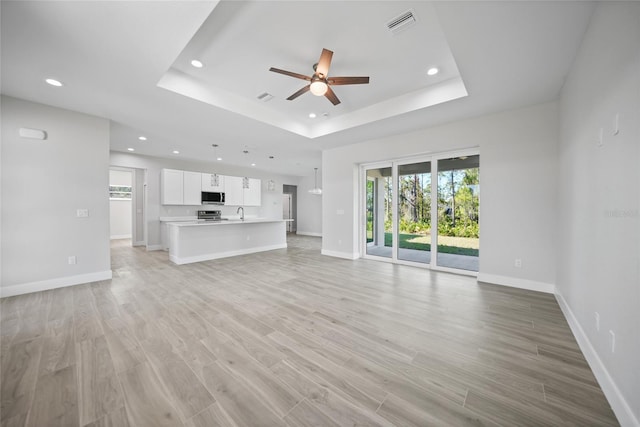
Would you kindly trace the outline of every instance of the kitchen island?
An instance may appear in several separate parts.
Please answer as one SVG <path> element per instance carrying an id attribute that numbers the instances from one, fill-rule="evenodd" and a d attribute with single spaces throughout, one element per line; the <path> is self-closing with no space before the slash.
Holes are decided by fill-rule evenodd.
<path id="1" fill-rule="evenodd" d="M 169 239 L 169 256 L 171 261 L 177 264 L 185 264 L 283 248 L 287 248 L 285 220 L 279 219 L 257 219 L 209 221 L 196 221 L 168 223 Z"/>

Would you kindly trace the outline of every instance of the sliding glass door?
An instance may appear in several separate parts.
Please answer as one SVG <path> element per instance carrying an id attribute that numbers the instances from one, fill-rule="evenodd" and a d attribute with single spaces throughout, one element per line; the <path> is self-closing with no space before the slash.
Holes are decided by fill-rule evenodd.
<path id="1" fill-rule="evenodd" d="M 436 155 L 366 166 L 362 168 L 363 185 L 364 237 L 365 256 L 382 257 L 398 263 L 429 266 L 433 268 L 462 270 L 475 272 L 479 271 L 479 155 L 472 152 L 459 152 L 454 155 Z"/>
<path id="2" fill-rule="evenodd" d="M 479 155 L 446 158 L 438 160 L 438 183 L 437 187 L 438 215 L 437 242 L 438 250 L 437 265 L 443 267 L 474 271 L 478 271 L 479 261 Z"/>
<path id="3" fill-rule="evenodd" d="M 379 257 L 392 258 L 392 221 L 393 189 L 392 170 L 391 165 L 384 165 L 366 169 L 365 173 L 366 179 L 365 197 L 366 223 L 366 254 Z"/>
<path id="4" fill-rule="evenodd" d="M 398 246 L 397 259 L 421 263 L 429 264 L 431 259 L 431 161 L 413 163 L 397 165 L 398 187 L 397 219 L 398 239 Z"/>

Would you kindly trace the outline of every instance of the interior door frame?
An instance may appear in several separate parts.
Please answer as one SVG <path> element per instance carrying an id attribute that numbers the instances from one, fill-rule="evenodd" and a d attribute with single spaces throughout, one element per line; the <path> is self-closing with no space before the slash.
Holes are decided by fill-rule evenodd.
<path id="1" fill-rule="evenodd" d="M 141 246 L 147 247 L 148 237 L 148 230 L 146 217 L 147 209 L 147 169 L 143 169 L 124 166 L 110 165 L 108 170 L 113 170 L 126 172 L 130 172 L 132 181 L 131 216 L 131 243 L 132 247 Z M 137 241 L 136 237 L 139 231 L 137 221 L 138 212 L 137 211 L 139 202 L 141 202 L 141 222 L 143 241 Z M 138 184 L 141 184 L 142 194 L 138 190 Z"/>

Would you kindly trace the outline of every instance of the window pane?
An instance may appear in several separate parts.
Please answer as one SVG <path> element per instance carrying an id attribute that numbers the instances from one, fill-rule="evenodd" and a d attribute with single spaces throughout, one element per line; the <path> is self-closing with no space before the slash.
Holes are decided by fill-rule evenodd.
<path id="1" fill-rule="evenodd" d="M 366 224 L 367 254 L 392 258 L 392 200 L 393 194 L 391 168 L 384 168 L 370 169 L 366 171 Z"/>
<path id="2" fill-rule="evenodd" d="M 397 258 L 403 260 L 424 263 L 430 263 L 431 253 L 431 162 L 418 163 L 398 165 L 398 210 L 397 214 L 398 224 L 398 253 Z"/>
<path id="3" fill-rule="evenodd" d="M 479 269 L 479 194 L 480 190 L 479 175 L 479 155 L 443 159 L 438 161 L 438 238 L 438 253 L 437 262 L 438 266 L 475 271 Z"/>

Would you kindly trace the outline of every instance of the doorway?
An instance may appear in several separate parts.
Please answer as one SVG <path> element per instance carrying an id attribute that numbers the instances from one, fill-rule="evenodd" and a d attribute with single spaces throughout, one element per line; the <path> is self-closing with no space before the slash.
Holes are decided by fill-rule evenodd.
<path id="1" fill-rule="evenodd" d="M 110 228 L 110 240 L 123 239 L 128 239 L 131 246 L 145 246 L 147 241 L 146 234 L 145 214 L 146 198 L 146 170 L 140 169 L 112 166 L 109 170 Z"/>
<path id="2" fill-rule="evenodd" d="M 473 274 L 479 272 L 479 256 L 480 156 L 474 149 L 456 152 L 365 165 L 361 166 L 362 198 L 362 252 L 364 257 L 398 263 Z"/>

